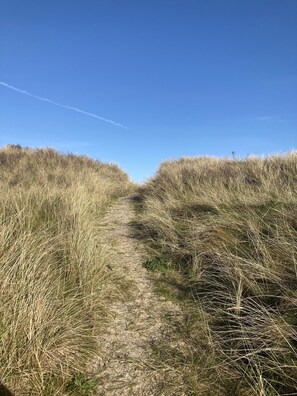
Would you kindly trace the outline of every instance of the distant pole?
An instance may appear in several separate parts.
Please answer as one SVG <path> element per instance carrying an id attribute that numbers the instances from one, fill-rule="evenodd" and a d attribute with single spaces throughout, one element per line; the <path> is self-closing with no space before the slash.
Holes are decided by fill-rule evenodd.
<path id="1" fill-rule="evenodd" d="M 235 158 L 236 152 L 234 151 L 231 152 L 232 154 L 233 161 Z"/>

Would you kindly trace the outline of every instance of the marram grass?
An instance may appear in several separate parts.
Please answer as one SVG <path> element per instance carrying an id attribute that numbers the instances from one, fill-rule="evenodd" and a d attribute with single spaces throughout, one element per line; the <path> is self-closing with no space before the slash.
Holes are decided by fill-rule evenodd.
<path id="1" fill-rule="evenodd" d="M 161 340 L 155 349 L 159 370 L 164 372 L 164 379 L 159 386 L 163 395 L 212 395 L 269 396 L 297 394 L 297 154 L 293 152 L 285 155 L 237 160 L 209 158 L 187 158 L 163 163 L 155 177 L 140 189 L 138 200 L 142 209 L 138 217 L 138 230 L 150 246 L 152 257 L 148 264 L 158 262 L 161 272 L 157 279 L 158 288 L 169 297 L 182 301 L 184 318 L 172 324 L 170 337 Z"/>
<path id="2" fill-rule="evenodd" d="M 103 231 L 100 222 L 106 210 L 114 200 L 129 193 L 132 185 L 126 174 L 113 164 L 104 164 L 85 157 L 59 154 L 51 149 L 23 149 L 17 146 L 7 146 L 0 149 L 0 356 L 0 382 L 19 395 L 63 395 L 78 374 L 86 370 L 86 366 L 100 351 L 100 330 L 105 322 L 110 299 L 117 295 L 118 283 L 105 268 L 109 253 L 108 248 L 100 243 L 100 235 Z"/>

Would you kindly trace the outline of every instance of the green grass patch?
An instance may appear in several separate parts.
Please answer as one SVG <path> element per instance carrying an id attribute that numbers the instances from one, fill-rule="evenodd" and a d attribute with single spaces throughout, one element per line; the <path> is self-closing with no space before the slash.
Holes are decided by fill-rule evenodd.
<path id="1" fill-rule="evenodd" d="M 91 379 L 86 377 L 84 373 L 79 373 L 74 376 L 71 379 L 67 384 L 65 389 L 66 391 L 69 395 L 78 396 L 92 396 L 95 392 L 98 385 L 98 381 L 95 379 Z"/>
<path id="2" fill-rule="evenodd" d="M 155 272 L 162 272 L 168 269 L 169 264 L 166 258 L 162 256 L 158 256 L 151 259 L 146 260 L 143 265 L 148 271 Z"/>

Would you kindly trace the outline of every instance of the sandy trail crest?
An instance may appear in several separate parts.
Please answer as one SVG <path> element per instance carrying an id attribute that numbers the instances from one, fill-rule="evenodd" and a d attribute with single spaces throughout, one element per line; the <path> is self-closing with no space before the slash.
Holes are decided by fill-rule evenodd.
<path id="1" fill-rule="evenodd" d="M 111 304 L 112 319 L 100 343 L 103 347 L 103 355 L 98 364 L 99 370 L 98 374 L 100 385 L 98 395 L 136 396 L 150 396 L 157 395 L 156 374 L 148 367 L 151 353 L 151 345 L 159 338 L 162 327 L 164 314 L 176 311 L 177 307 L 155 294 L 153 283 L 149 273 L 142 265 L 145 260 L 145 253 L 140 241 L 133 237 L 130 223 L 134 215 L 132 198 L 121 198 L 108 212 L 104 220 L 104 233 L 102 242 L 112 247 L 112 259 L 110 263 L 110 270 L 114 271 L 116 276 L 125 277 L 132 286 L 131 298 Z"/>

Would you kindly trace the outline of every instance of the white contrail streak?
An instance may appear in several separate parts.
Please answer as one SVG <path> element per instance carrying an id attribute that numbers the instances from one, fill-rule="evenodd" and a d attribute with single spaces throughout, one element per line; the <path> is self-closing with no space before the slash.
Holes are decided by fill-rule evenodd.
<path id="1" fill-rule="evenodd" d="M 47 102 L 56 106 L 70 110 L 72 110 L 85 115 L 92 117 L 111 124 L 115 126 L 121 127 L 127 129 L 129 129 L 127 127 L 121 124 L 109 119 L 104 118 L 95 114 L 88 112 L 85 111 L 78 108 L 58 103 L 52 100 L 33 94 L 30 93 L 25 90 L 20 89 L 4 82 L 0 81 L 0 85 L 15 91 L 26 95 L 32 97 L 41 101 Z"/>

